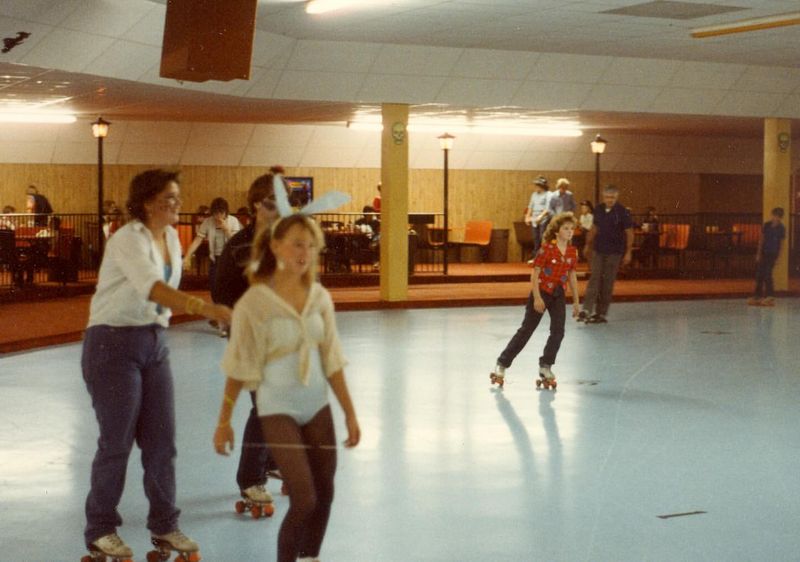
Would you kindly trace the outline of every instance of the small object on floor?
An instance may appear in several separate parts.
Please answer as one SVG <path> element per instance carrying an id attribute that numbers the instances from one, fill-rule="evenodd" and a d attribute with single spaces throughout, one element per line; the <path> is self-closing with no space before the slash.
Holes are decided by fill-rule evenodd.
<path id="1" fill-rule="evenodd" d="M 755 297 L 751 297 L 747 299 L 747 304 L 751 306 L 760 306 L 762 303 L 762 299 Z"/>
<path id="2" fill-rule="evenodd" d="M 498 363 L 496 366 L 494 371 L 490 373 L 490 380 L 492 385 L 497 384 L 501 390 L 503 389 L 505 372 L 506 368 Z"/>
<path id="3" fill-rule="evenodd" d="M 273 499 L 270 493 L 266 489 L 264 485 L 253 485 L 240 492 L 243 499 L 236 502 L 235 507 L 236 512 L 240 514 L 249 511 L 253 519 L 258 519 L 263 516 L 266 517 L 271 517 L 274 513 Z"/>
<path id="4" fill-rule="evenodd" d="M 585 322 L 588 324 L 596 324 L 607 323 L 607 322 L 606 318 L 602 315 L 598 314 L 592 314 Z"/>
<path id="5" fill-rule="evenodd" d="M 578 315 L 575 321 L 582 322 L 586 323 L 589 317 L 589 316 L 585 310 L 581 310 Z"/>
<path id="6" fill-rule="evenodd" d="M 111 562 L 131 562 L 133 557 L 132 549 L 115 533 L 111 533 L 100 538 L 95 541 L 88 546 L 89 554 L 81 558 L 81 562 L 105 562 L 107 557 L 111 558 Z"/>
<path id="7" fill-rule="evenodd" d="M 179 530 L 174 531 L 163 535 L 155 535 L 151 536 L 151 542 L 157 549 L 147 553 L 147 562 L 163 562 L 169 560 L 172 551 L 179 552 L 174 562 L 199 562 L 201 558 L 198 544 Z"/>
<path id="8" fill-rule="evenodd" d="M 774 307 L 775 305 L 775 299 L 772 297 L 767 297 L 763 299 L 762 298 L 760 305 L 763 306 L 770 307 Z"/>

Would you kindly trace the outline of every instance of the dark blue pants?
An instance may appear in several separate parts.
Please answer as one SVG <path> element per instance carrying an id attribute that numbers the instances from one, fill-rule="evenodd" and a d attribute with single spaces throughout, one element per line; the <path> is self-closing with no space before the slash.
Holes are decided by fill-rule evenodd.
<path id="1" fill-rule="evenodd" d="M 263 485 L 267 482 L 266 472 L 277 468 L 271 456 L 263 438 L 261 424 L 255 406 L 255 392 L 251 392 L 252 407 L 245 428 L 242 443 L 240 459 L 237 474 L 237 483 L 241 490 L 257 485 Z"/>
<path id="2" fill-rule="evenodd" d="M 557 354 L 564 336 L 564 332 L 566 316 L 566 304 L 564 290 L 559 285 L 552 295 L 542 291 L 541 296 L 545 303 L 546 309 L 550 316 L 550 333 L 543 354 L 539 360 L 539 365 L 551 366 L 555 363 Z M 525 346 L 544 315 L 535 311 L 533 304 L 533 295 L 531 291 L 526 307 L 522 324 L 498 358 L 497 363 L 507 368 L 510 367 L 516 357 Z"/>
<path id="3" fill-rule="evenodd" d="M 774 290 L 772 273 L 778 254 L 763 254 L 757 264 L 755 294 L 757 298 L 774 296 Z"/>
<path id="4" fill-rule="evenodd" d="M 154 534 L 164 534 L 175 530 L 180 512 L 175 505 L 176 490 L 174 461 L 176 456 L 173 382 L 164 328 L 156 325 L 137 327 L 114 327 L 104 325 L 87 328 L 83 347 L 82 370 L 99 426 L 98 448 L 91 469 L 91 487 L 85 506 L 87 522 L 84 533 L 86 544 L 114 531 L 123 523 L 117 509 L 125 484 L 127 464 L 134 440 L 142 451 L 141 460 L 144 470 L 144 490 L 150 505 L 147 527 Z"/>

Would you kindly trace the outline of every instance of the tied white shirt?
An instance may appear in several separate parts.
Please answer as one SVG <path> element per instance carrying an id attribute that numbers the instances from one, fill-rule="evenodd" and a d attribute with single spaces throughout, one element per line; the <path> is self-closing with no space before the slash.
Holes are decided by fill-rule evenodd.
<path id="1" fill-rule="evenodd" d="M 216 220 L 213 216 L 205 219 L 197 229 L 197 235 L 208 240 L 209 246 L 209 258 L 213 261 L 222 254 L 224 247 L 227 242 L 234 234 L 243 228 L 240 222 L 235 216 L 229 215 L 225 218 L 225 222 L 229 230 L 229 234 L 226 235 L 224 229 L 216 227 Z"/>
<path id="2" fill-rule="evenodd" d="M 165 262 L 149 229 L 140 221 L 134 220 L 119 229 L 106 243 L 95 294 L 91 302 L 88 327 L 96 325 L 125 326 L 142 326 L 156 323 L 167 328 L 171 314 L 170 308 L 160 307 L 148 298 L 153 286 L 159 280 L 176 289 L 179 285 L 181 274 L 181 247 L 177 232 L 172 226 L 165 228 L 166 241 L 171 263 L 171 276 L 165 281 Z"/>

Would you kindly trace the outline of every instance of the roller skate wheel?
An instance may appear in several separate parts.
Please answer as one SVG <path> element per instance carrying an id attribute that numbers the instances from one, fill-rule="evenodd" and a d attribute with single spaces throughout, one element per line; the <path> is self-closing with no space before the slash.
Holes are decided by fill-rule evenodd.
<path id="1" fill-rule="evenodd" d="M 202 559 L 199 552 L 192 552 L 190 553 L 183 553 L 176 557 L 175 562 L 198 562 Z"/>
<path id="2" fill-rule="evenodd" d="M 94 558 L 93 557 L 89 555 L 86 555 L 82 557 L 80 562 L 93 562 L 100 559 Z"/>
<path id="3" fill-rule="evenodd" d="M 164 560 L 164 559 L 159 551 L 149 551 L 146 556 L 147 562 L 160 562 Z"/>
<path id="4" fill-rule="evenodd" d="M 537 389 L 539 389 L 541 388 L 543 384 L 543 380 L 541 379 L 537 379 L 536 381 L 536 385 Z"/>
<path id="5" fill-rule="evenodd" d="M 245 512 L 246 506 L 244 501 L 241 500 L 236 502 L 235 507 L 235 511 L 239 514 L 241 514 Z"/>
<path id="6" fill-rule="evenodd" d="M 262 510 L 260 505 L 253 505 L 250 510 L 251 515 L 253 519 L 257 519 L 261 517 Z"/>
<path id="7" fill-rule="evenodd" d="M 270 504 L 266 504 L 263 508 L 263 513 L 265 517 L 272 517 L 275 511 L 274 505 Z"/>

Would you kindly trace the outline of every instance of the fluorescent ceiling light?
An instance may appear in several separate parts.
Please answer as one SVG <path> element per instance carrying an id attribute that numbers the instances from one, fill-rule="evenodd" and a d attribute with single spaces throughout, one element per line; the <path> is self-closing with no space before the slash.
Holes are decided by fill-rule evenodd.
<path id="1" fill-rule="evenodd" d="M 320 14 L 345 8 L 368 4 L 373 5 L 381 3 L 374 0 L 371 1 L 367 0 L 309 0 L 306 5 L 305 11 L 309 14 Z"/>
<path id="2" fill-rule="evenodd" d="M 524 125 L 486 124 L 473 125 L 452 123 L 416 123 L 412 121 L 407 126 L 408 132 L 423 132 L 440 133 L 444 132 L 518 136 L 572 137 L 580 137 L 583 133 L 576 123 L 553 124 L 528 124 Z M 347 127 L 354 130 L 375 131 L 382 131 L 383 127 L 380 122 L 348 122 Z"/>
<path id="3" fill-rule="evenodd" d="M 724 24 L 695 28 L 690 31 L 693 38 L 704 38 L 730 34 L 747 32 L 800 24 L 800 12 L 784 14 L 736 21 Z"/>
<path id="4" fill-rule="evenodd" d="M 22 113 L 0 112 L 0 122 L 15 123 L 46 123 L 67 124 L 76 122 L 76 116 L 72 114 L 42 113 Z"/>

